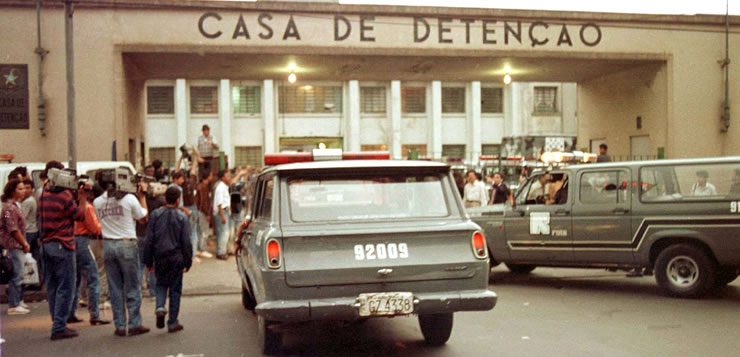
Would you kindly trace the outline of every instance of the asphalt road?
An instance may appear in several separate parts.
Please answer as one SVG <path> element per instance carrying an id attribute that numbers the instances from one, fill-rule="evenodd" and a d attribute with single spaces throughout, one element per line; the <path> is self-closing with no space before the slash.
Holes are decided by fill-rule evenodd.
<path id="1" fill-rule="evenodd" d="M 499 294 L 499 303 L 493 311 L 456 314 L 453 334 L 448 344 L 441 348 L 425 347 L 415 317 L 372 320 L 363 324 L 345 325 L 326 323 L 306 325 L 287 332 L 284 337 L 285 355 L 390 355 L 469 356 L 508 355 L 527 356 L 635 356 L 737 356 L 740 349 L 740 282 L 736 281 L 727 288 L 702 300 L 680 300 L 660 295 L 652 278 L 626 278 L 623 273 L 611 273 L 597 270 L 537 269 L 529 276 L 515 276 L 497 267 L 491 288 Z M 259 356 L 256 344 L 255 317 L 241 308 L 239 295 L 190 296 L 184 299 L 181 318 L 186 330 L 173 335 L 156 329 L 147 335 L 123 338 L 114 336 L 112 327 L 92 327 L 85 324 L 77 325 L 82 336 L 71 340 L 51 342 L 48 337 L 50 323 L 45 303 L 32 304 L 32 314 L 24 316 L 2 316 L 2 356 Z M 153 301 L 146 299 L 143 309 L 145 324 L 153 328 Z M 81 310 L 79 316 L 86 318 L 87 314 Z"/>

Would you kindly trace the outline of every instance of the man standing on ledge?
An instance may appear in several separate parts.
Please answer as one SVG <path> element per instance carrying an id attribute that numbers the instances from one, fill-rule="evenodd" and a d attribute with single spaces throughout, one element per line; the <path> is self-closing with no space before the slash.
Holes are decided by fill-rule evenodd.
<path id="1" fill-rule="evenodd" d="M 196 149 L 198 158 L 200 172 L 211 172 L 214 168 L 214 164 L 213 162 L 216 158 L 217 151 L 220 147 L 218 145 L 210 134 L 210 127 L 205 124 L 202 127 L 202 135 L 197 137 L 196 142 Z"/>

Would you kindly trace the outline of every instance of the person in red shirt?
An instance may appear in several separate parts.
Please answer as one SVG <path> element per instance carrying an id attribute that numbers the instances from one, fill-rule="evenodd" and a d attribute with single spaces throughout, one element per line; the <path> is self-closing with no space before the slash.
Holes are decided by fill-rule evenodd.
<path id="1" fill-rule="evenodd" d="M 25 221 L 18 202 L 22 199 L 24 195 L 25 187 L 20 180 L 13 178 L 5 185 L 1 198 L 2 204 L 0 216 L 0 244 L 12 259 L 13 265 L 13 273 L 7 291 L 9 308 L 6 314 L 13 315 L 26 314 L 30 312 L 22 301 L 22 280 L 23 264 L 25 260 L 24 255 L 30 251 L 30 247 L 25 238 Z"/>
<path id="2" fill-rule="evenodd" d="M 94 326 L 111 324 L 109 320 L 100 319 L 99 301 L 100 297 L 100 288 L 98 268 L 95 258 L 90 247 L 90 241 L 96 239 L 100 239 L 101 231 L 101 225 L 97 217 L 94 206 L 89 201 L 85 208 L 83 220 L 75 222 L 76 258 L 76 288 L 72 306 L 72 310 L 68 319 L 68 323 L 74 323 L 83 322 L 75 314 L 79 301 L 81 283 L 83 275 L 86 276 L 86 283 L 88 291 L 88 309 L 90 316 L 90 324 Z"/>

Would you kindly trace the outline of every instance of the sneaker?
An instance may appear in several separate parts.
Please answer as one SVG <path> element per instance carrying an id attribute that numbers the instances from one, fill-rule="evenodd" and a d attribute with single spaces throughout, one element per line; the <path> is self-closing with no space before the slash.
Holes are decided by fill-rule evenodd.
<path id="1" fill-rule="evenodd" d="M 7 311 L 7 314 L 10 315 L 21 315 L 30 313 L 30 310 L 27 309 L 19 305 L 19 306 L 13 308 L 9 308 Z"/>
<path id="2" fill-rule="evenodd" d="M 156 326 L 159 330 L 160 329 L 164 328 L 165 324 L 165 317 L 167 313 L 166 309 L 162 308 L 157 308 L 155 312 L 156 318 Z"/>
<path id="3" fill-rule="evenodd" d="M 145 334 L 149 332 L 150 330 L 149 328 L 142 326 L 137 326 L 139 327 L 129 328 L 128 332 L 128 336 L 133 336 Z"/>
<path id="4" fill-rule="evenodd" d="M 112 308 L 110 303 L 107 301 L 101 304 L 100 303 L 99 309 L 102 310 L 110 310 Z"/>
<path id="5" fill-rule="evenodd" d="M 177 323 L 174 325 L 172 325 L 168 326 L 168 333 L 172 333 L 180 331 L 182 331 L 184 328 L 181 324 Z"/>
<path id="6" fill-rule="evenodd" d="M 25 302 L 21 301 L 20 302 L 19 306 L 24 308 L 25 309 L 29 309 L 29 307 Z"/>
<path id="7" fill-rule="evenodd" d="M 199 259 L 197 256 L 193 258 L 193 262 L 197 263 L 201 263 L 200 257 Z"/>
<path id="8" fill-rule="evenodd" d="M 79 336 L 77 332 L 74 330 L 68 328 L 62 332 L 52 333 L 50 339 L 53 340 L 67 339 L 77 337 Z"/>
<path id="9" fill-rule="evenodd" d="M 217 255 L 217 259 L 222 260 L 226 260 L 228 259 L 228 255 L 224 254 L 225 255 Z"/>
<path id="10" fill-rule="evenodd" d="M 202 258 L 213 258 L 213 256 L 210 252 L 206 251 L 203 251 L 199 253 Z"/>
<path id="11" fill-rule="evenodd" d="M 116 328 L 114 334 L 117 336 L 121 337 L 125 337 L 127 334 L 125 329 L 123 328 Z"/>

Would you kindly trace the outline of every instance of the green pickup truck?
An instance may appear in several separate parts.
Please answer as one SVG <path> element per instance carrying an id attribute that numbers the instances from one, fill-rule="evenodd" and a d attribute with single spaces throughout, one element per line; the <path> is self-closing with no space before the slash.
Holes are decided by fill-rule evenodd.
<path id="1" fill-rule="evenodd" d="M 693 298 L 702 296 L 712 289 L 722 287 L 736 279 L 740 265 L 740 157 L 647 161 L 576 165 L 535 173 L 519 188 L 513 204 L 467 209 L 470 217 L 484 229 L 493 266 L 503 262 L 514 273 L 527 274 L 538 266 L 622 269 L 643 269 L 654 272 L 657 283 L 666 294 L 677 297 Z"/>

